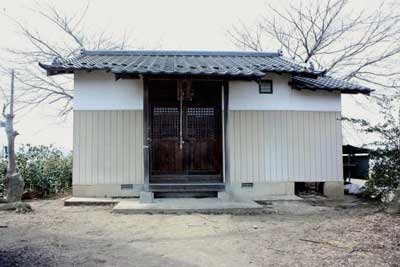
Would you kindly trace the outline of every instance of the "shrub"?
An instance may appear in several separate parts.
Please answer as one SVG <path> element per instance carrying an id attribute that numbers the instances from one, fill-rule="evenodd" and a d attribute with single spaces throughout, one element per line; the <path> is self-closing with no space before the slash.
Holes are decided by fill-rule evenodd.
<path id="1" fill-rule="evenodd" d="M 16 154 L 17 167 L 25 182 L 25 191 L 24 195 L 30 197 L 43 197 L 58 193 L 61 193 L 70 190 L 72 182 L 72 157 L 70 154 L 66 155 L 60 150 L 51 146 L 33 146 L 28 144 L 20 147 Z M 3 160 L 0 164 L 0 166 L 3 170 L 6 165 L 6 161 Z M 2 171 L 0 181 L 4 181 L 4 174 Z M 0 182 L 0 193 L 4 188 Z"/>
<path id="2" fill-rule="evenodd" d="M 364 195 L 375 198 L 385 201 L 389 200 L 390 196 L 397 188 L 399 184 L 400 178 L 400 154 L 398 150 L 384 149 L 379 149 L 371 153 L 371 158 L 373 162 L 373 166 L 372 166 L 369 179 L 366 184 L 366 189 Z"/>
<path id="3" fill-rule="evenodd" d="M 366 184 L 366 189 L 363 195 L 370 197 L 385 200 L 383 201 L 389 200 L 395 191 L 399 184 L 400 180 L 400 114 L 397 106 L 397 102 L 390 98 L 382 97 L 378 102 L 381 108 L 381 115 L 383 115 L 383 121 L 375 125 L 372 125 L 364 121 L 362 125 L 367 133 L 375 134 L 376 141 L 370 144 L 374 149 L 371 153 L 372 166 L 369 179 Z"/>

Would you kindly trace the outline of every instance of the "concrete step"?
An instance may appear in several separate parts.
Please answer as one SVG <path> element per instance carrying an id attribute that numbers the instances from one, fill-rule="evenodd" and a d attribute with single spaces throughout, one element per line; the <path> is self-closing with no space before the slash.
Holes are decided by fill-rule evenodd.
<path id="1" fill-rule="evenodd" d="M 141 203 L 137 200 L 132 199 L 128 200 L 122 200 L 113 208 L 113 212 L 125 214 L 189 214 L 193 213 L 212 214 L 257 214 L 265 212 L 262 205 L 252 201 L 245 202 L 227 201 L 223 201 L 217 198 L 169 198 L 165 199 L 156 199 L 151 203 Z"/>
<path id="2" fill-rule="evenodd" d="M 117 204 L 120 200 L 121 199 L 104 198 L 100 198 L 82 197 L 73 197 L 66 199 L 64 202 L 64 206 L 86 206 L 84 205 L 92 206 L 111 205 Z"/>

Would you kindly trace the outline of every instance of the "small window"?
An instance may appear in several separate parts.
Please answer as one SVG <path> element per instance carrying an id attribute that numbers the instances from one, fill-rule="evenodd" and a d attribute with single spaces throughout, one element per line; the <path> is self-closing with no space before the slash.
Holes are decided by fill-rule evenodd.
<path id="1" fill-rule="evenodd" d="M 272 80 L 260 80 L 259 83 L 259 93 L 262 94 L 272 94 L 273 92 L 273 85 Z"/>

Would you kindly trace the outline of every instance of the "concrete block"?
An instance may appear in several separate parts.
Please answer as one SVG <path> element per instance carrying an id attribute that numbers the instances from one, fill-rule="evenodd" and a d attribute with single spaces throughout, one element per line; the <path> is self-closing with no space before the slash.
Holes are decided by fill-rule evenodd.
<path id="1" fill-rule="evenodd" d="M 154 193 L 152 192 L 141 191 L 140 194 L 139 202 L 142 203 L 153 203 L 154 199 Z"/>
<path id="2" fill-rule="evenodd" d="M 218 199 L 222 201 L 231 201 L 232 199 L 231 194 L 225 191 L 220 191 L 222 192 L 218 192 Z"/>
<path id="3" fill-rule="evenodd" d="M 268 183 L 254 183 L 252 187 L 242 187 L 241 183 L 231 183 L 230 186 L 231 193 L 233 198 L 237 200 L 243 201 L 256 200 L 268 200 L 272 196 L 287 196 L 285 195 L 294 196 L 294 182 L 270 182 Z"/>
<path id="4" fill-rule="evenodd" d="M 132 189 L 126 190 L 121 189 L 121 184 L 103 184 L 83 185 L 79 185 L 75 184 L 73 187 L 73 197 L 97 197 L 101 198 L 114 197 L 139 197 L 140 192 L 143 190 L 143 185 L 139 184 L 134 184 Z"/>
<path id="5" fill-rule="evenodd" d="M 323 192 L 326 197 L 333 199 L 343 199 L 344 197 L 344 186 L 343 181 L 331 181 L 327 182 L 324 182 L 324 185 Z"/>

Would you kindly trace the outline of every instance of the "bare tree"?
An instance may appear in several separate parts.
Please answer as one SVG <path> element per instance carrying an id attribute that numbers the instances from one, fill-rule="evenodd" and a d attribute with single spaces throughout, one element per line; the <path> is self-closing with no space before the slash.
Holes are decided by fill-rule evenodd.
<path id="1" fill-rule="evenodd" d="M 31 109 L 42 104 L 55 104 L 59 109 L 59 116 L 67 115 L 72 109 L 73 91 L 72 87 L 73 78 L 67 75 L 52 77 L 47 77 L 42 69 L 38 67 L 38 62 L 50 62 L 56 58 L 62 60 L 78 55 L 81 50 L 100 49 L 125 49 L 129 45 L 128 31 L 116 36 L 104 30 L 95 32 L 88 30 L 84 24 L 89 7 L 88 1 L 81 11 L 73 15 L 66 15 L 54 6 L 46 4 L 44 5 L 36 0 L 35 7 L 30 9 L 33 15 L 37 16 L 47 25 L 45 29 L 37 29 L 32 25 L 19 19 L 10 17 L 6 13 L 0 14 L 8 17 L 15 25 L 19 33 L 20 40 L 24 44 L 23 48 L 7 48 L 2 55 L 9 55 L 2 59 L 2 64 L 0 76 L 4 79 L 10 76 L 10 71 L 3 66 L 12 66 L 16 69 L 12 73 L 12 83 L 10 92 L 0 85 L 1 100 L 6 99 L 2 114 L 5 120 L 0 124 L 5 126 L 8 140 L 8 164 L 5 182 L 6 190 L 6 199 L 0 198 L 0 210 L 15 209 L 25 211 L 30 210 L 30 206 L 20 202 L 24 187 L 24 182 L 16 167 L 15 154 L 15 139 L 18 134 L 14 129 L 15 114 L 25 109 Z M 18 85 L 18 90 L 14 90 L 14 78 Z M 53 31 L 54 35 L 49 35 L 48 31 Z M 19 75 L 14 75 L 15 71 Z"/>
<path id="2" fill-rule="evenodd" d="M 292 59 L 306 63 L 312 62 L 317 68 L 326 69 L 328 73 L 333 73 L 338 77 L 348 80 L 356 80 L 373 85 L 373 87 L 398 88 L 400 75 L 396 62 L 400 57 L 400 14 L 398 5 L 382 3 L 369 14 L 364 10 L 352 11 L 348 0 L 305 0 L 292 4 L 287 9 L 279 9 L 270 5 L 267 14 L 254 26 L 249 26 L 243 23 L 232 27 L 228 32 L 230 38 L 239 48 L 259 51 L 269 47 L 269 45 L 279 45 L 285 54 Z"/>
<path id="3" fill-rule="evenodd" d="M 32 209 L 28 204 L 16 203 L 21 201 L 25 183 L 19 172 L 17 171 L 16 162 L 15 143 L 15 139 L 18 134 L 18 132 L 14 130 L 14 119 L 15 115 L 14 110 L 14 76 L 15 78 L 14 69 L 11 72 L 11 81 L 10 92 L 8 100 L 8 103 L 5 103 L 2 112 L 4 119 L 3 125 L 4 125 L 7 136 L 8 146 L 8 159 L 7 170 L 4 183 L 6 192 L 5 199 L 1 199 L 0 203 L 7 203 L 0 205 L 0 210 L 9 209 L 16 209 L 19 211 L 29 211 Z M 7 113 L 6 111 L 8 106 L 9 112 Z"/>
<path id="4" fill-rule="evenodd" d="M 90 6 L 88 1 L 78 14 L 69 15 L 62 12 L 52 5 L 35 2 L 35 7 L 30 9 L 31 12 L 44 22 L 47 26 L 45 31 L 36 29 L 33 26 L 18 19 L 9 17 L 17 28 L 21 39 L 27 46 L 21 49 L 11 48 L 5 49 L 8 55 L 8 62 L 13 65 L 20 74 L 16 78 L 20 84 L 18 104 L 19 108 L 24 107 L 32 108 L 43 103 L 54 104 L 59 108 L 59 115 L 67 115 L 72 109 L 73 92 L 72 87 L 72 77 L 65 75 L 54 77 L 46 77 L 45 72 L 38 67 L 37 62 L 50 62 L 56 58 L 63 60 L 76 55 L 82 50 L 101 49 L 125 49 L 129 44 L 129 36 L 127 30 L 118 36 L 108 33 L 106 30 L 94 32 L 90 32 L 85 26 L 85 19 Z M 54 31 L 55 38 L 49 35 L 47 31 Z"/>

